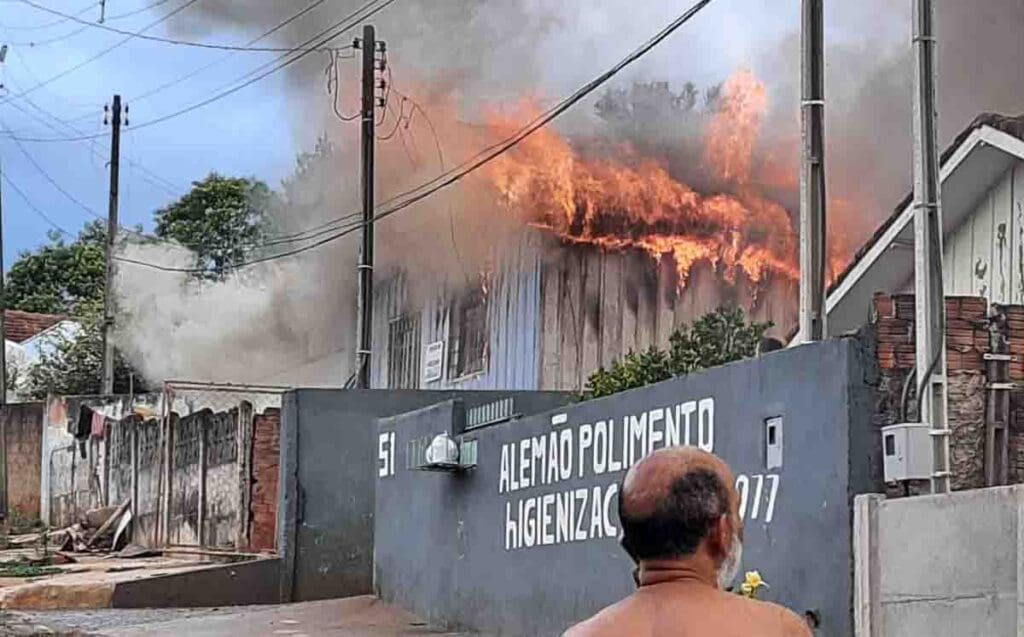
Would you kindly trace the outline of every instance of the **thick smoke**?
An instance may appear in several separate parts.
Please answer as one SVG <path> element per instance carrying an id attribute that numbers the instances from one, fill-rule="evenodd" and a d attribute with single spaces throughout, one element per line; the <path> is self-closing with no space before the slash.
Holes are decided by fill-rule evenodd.
<path id="1" fill-rule="evenodd" d="M 548 104 L 568 94 L 658 30 L 681 10 L 678 1 L 589 0 L 400 0 L 372 19 L 388 45 L 395 89 L 415 100 L 415 105 L 392 94 L 392 112 L 381 131 L 386 137 L 401 110 L 400 131 L 380 145 L 379 201 L 436 176 L 442 165 L 451 167 L 494 141 L 481 126 L 486 109 L 526 102 Z M 247 271 L 243 276 L 200 288 L 185 279 L 124 266 L 120 279 L 123 306 L 131 315 L 121 332 L 124 348 L 150 379 L 173 377 L 256 382 L 334 352 L 340 370 L 352 357 L 355 242 L 340 242 L 327 249 Z M 652 110 L 618 123 L 595 108 L 601 94 L 578 106 L 557 124 L 583 148 L 600 152 L 600 138 L 622 139 L 668 162 L 672 173 L 700 189 L 716 189 L 715 179 L 696 169 L 714 87 L 739 69 L 750 68 L 768 85 L 769 110 L 755 156 L 778 201 L 794 212 L 797 206 L 799 145 L 799 3 L 745 1 L 716 3 L 614 82 L 613 89 L 630 92 L 634 82 L 666 82 L 673 95 L 687 94 L 687 82 L 694 82 L 697 105 L 690 116 Z M 849 256 L 910 188 L 912 74 L 910 0 L 827 3 L 828 161 L 832 235 L 840 251 Z M 999 0 L 938 0 L 940 141 L 945 146 L 980 112 L 1024 113 L 1024 2 Z M 494 215 L 493 200 L 470 180 L 381 224 L 378 233 L 378 277 L 401 265 L 415 277 L 413 289 L 431 293 L 436 283 L 470 279 L 484 266 L 494 242 L 517 235 L 517 221 Z M 326 131 L 336 153 L 317 164 L 316 175 L 292 184 L 291 203 L 276 220 L 280 232 L 300 230 L 357 210 L 357 126 L 338 122 L 324 93 L 326 54 L 315 53 L 287 69 L 296 153 Z M 179 15 L 170 27 L 180 33 L 224 42 L 254 36 L 296 13 L 296 3 L 205 0 Z M 363 0 L 328 1 L 274 36 L 277 44 L 299 43 L 363 5 Z M 341 60 L 340 110 L 352 114 L 357 108 L 356 60 Z M 183 263 L 188 259 L 150 246 L 133 246 L 133 255 L 151 261 Z M 337 41 L 345 45 L 357 34 L 354 30 Z"/>

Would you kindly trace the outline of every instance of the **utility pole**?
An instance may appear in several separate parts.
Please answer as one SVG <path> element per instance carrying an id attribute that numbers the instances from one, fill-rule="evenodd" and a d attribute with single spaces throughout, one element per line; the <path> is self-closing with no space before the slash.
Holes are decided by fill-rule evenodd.
<path id="1" fill-rule="evenodd" d="M 377 52 L 384 53 L 384 43 L 377 43 L 374 26 L 366 24 L 361 42 L 357 41 L 362 53 L 361 147 L 361 181 L 363 214 L 362 241 L 359 267 L 359 293 L 357 331 L 356 388 L 370 389 L 372 347 L 373 297 L 375 176 L 375 117 L 377 104 L 376 91 Z M 383 55 L 379 66 L 382 70 L 385 61 Z"/>
<path id="2" fill-rule="evenodd" d="M 114 358 L 113 331 L 115 322 L 114 313 L 113 283 L 114 277 L 114 263 L 113 259 L 118 227 L 119 163 L 120 149 L 121 115 L 121 95 L 114 95 L 109 122 L 112 131 L 111 146 L 109 200 L 106 242 L 106 272 L 105 279 L 103 337 L 104 347 L 102 392 L 107 395 L 112 394 L 114 385 Z"/>
<path id="3" fill-rule="evenodd" d="M 2 336 L 3 345 L 0 349 L 0 405 L 6 405 L 8 386 L 6 348 L 6 303 L 4 282 L 5 270 L 3 263 L 4 254 L 3 249 L 3 168 L 2 161 L 0 161 L 0 336 Z M 4 448 L 5 441 L 0 440 L 0 449 Z M 5 483 L 0 483 L 1 490 Z"/>
<path id="4" fill-rule="evenodd" d="M 942 270 L 943 253 L 941 190 L 937 144 L 936 69 L 936 41 L 934 27 L 934 8 L 932 0 L 913 0 L 913 45 L 915 53 L 914 134 L 915 143 L 914 168 L 916 339 L 916 363 L 920 422 L 930 424 L 933 446 L 931 487 L 933 493 L 948 493 L 950 488 L 949 432 L 947 419 L 945 305 Z"/>
<path id="5" fill-rule="evenodd" d="M 800 337 L 797 341 L 802 343 L 823 340 L 826 336 L 826 196 L 824 126 L 824 53 L 823 0 L 802 0 L 802 132 L 803 142 L 802 155 L 800 222 Z"/>

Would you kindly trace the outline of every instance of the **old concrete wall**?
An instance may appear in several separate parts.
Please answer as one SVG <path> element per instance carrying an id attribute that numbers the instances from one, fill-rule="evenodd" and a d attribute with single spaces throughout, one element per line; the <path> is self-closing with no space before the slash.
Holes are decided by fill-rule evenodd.
<path id="1" fill-rule="evenodd" d="M 1024 527 L 1021 518 L 1024 507 L 1024 487 L 1017 486 L 960 492 L 949 495 L 886 500 L 879 496 L 866 496 L 857 500 L 855 542 L 857 557 L 857 637 L 959 637 L 965 635 L 1024 635 L 1024 608 L 1022 604 Z"/>
<path id="2" fill-rule="evenodd" d="M 434 621 L 504 636 L 553 635 L 631 591 L 631 563 L 617 545 L 616 492 L 627 465 L 665 444 L 693 444 L 720 454 L 734 467 L 745 523 L 744 569 L 758 569 L 772 586 L 769 597 L 799 611 L 816 610 L 822 617 L 821 635 L 852 635 L 852 496 L 880 488 L 878 441 L 871 427 L 874 373 L 873 354 L 853 339 L 801 347 L 545 414 L 467 432 L 464 438 L 478 442 L 479 466 L 461 475 L 413 471 L 406 468 L 409 442 L 459 427 L 461 406 L 458 399 L 379 422 L 375 531 L 375 585 L 382 596 Z M 768 421 L 781 426 L 782 464 L 770 463 L 766 447 Z"/>
<path id="3" fill-rule="evenodd" d="M 40 519 L 40 486 L 43 420 L 43 403 L 23 403 L 3 406 L 0 410 L 0 429 L 4 434 L 1 443 L 7 484 L 0 485 L 4 488 L 7 520 L 26 522 Z"/>
<path id="4" fill-rule="evenodd" d="M 378 458 L 376 419 L 400 413 L 459 396 L 471 405 L 483 404 L 508 396 L 514 396 L 519 413 L 535 413 L 568 403 L 571 397 L 560 393 L 508 392 L 299 390 L 285 393 L 281 427 L 281 463 L 279 485 L 278 549 L 282 557 L 281 582 L 282 600 L 303 601 L 367 594 L 372 591 L 374 536 L 374 496 Z"/>

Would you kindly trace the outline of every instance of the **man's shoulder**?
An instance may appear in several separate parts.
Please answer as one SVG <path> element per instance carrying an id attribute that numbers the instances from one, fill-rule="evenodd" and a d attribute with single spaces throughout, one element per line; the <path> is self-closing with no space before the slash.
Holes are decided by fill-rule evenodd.
<path id="1" fill-rule="evenodd" d="M 638 616 L 630 612 L 638 603 L 635 596 L 630 596 L 604 609 L 589 619 L 569 628 L 562 637 L 609 637 L 622 635 L 624 630 L 629 630 L 631 622 Z"/>
<path id="2" fill-rule="evenodd" d="M 805 621 L 792 611 L 785 607 L 774 603 L 737 597 L 736 601 L 745 605 L 748 612 L 755 614 L 777 626 L 782 637 L 812 637 L 812 633 Z"/>

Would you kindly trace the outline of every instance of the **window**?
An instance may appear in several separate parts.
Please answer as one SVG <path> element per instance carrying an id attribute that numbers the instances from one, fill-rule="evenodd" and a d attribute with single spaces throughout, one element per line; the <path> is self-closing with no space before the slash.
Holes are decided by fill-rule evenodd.
<path id="1" fill-rule="evenodd" d="M 417 389 L 419 385 L 419 366 L 420 336 L 419 321 L 408 315 L 403 315 L 389 320 L 388 340 L 388 389 Z"/>
<path id="2" fill-rule="evenodd" d="M 483 371 L 486 365 L 486 355 L 488 339 L 487 328 L 487 311 L 486 298 L 482 290 L 475 290 L 461 298 L 450 307 L 448 362 L 448 378 L 453 379 Z"/>

